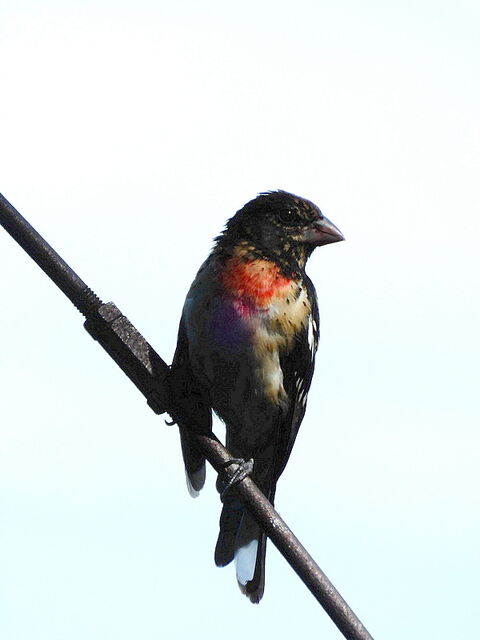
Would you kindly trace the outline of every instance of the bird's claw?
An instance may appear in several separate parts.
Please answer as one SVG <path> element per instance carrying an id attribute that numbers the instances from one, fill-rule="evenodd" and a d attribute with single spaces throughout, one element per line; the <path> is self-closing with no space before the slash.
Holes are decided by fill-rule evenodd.
<path id="1" fill-rule="evenodd" d="M 221 502 L 223 502 L 225 497 L 232 487 L 240 483 L 243 479 L 251 474 L 254 466 L 254 462 L 252 458 L 246 461 L 242 458 L 232 458 L 222 465 L 224 469 L 226 469 L 233 464 L 237 464 L 238 466 L 232 476 L 228 480 L 220 495 Z"/>

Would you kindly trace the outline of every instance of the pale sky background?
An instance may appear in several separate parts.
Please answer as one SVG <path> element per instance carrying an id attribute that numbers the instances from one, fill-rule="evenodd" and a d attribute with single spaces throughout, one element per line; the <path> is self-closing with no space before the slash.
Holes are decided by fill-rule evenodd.
<path id="1" fill-rule="evenodd" d="M 479 219 L 480 9 L 477 2 L 262 1 L 95 2 L 3 0 L 0 5 L 0 190 L 105 301 L 113 300 L 167 361 L 171 360 L 184 296 L 215 235 L 231 215 L 258 192 L 281 187 L 314 200 L 344 233 L 348 241 L 317 250 L 307 269 L 319 292 L 322 337 L 308 410 L 290 462 L 278 486 L 278 509 L 377 640 L 477 638 L 480 603 Z M 4 640 L 122 640 L 258 638 L 341 638 L 340 633 L 273 546 L 268 549 L 266 597 L 253 607 L 238 591 L 232 567 L 220 570 L 212 563 L 220 507 L 211 472 L 203 496 L 193 501 L 186 491 L 177 433 L 149 410 L 140 394 L 83 329 L 81 316 L 21 249 L 0 229 L 1 356 L 0 491 L 0 637 Z"/>

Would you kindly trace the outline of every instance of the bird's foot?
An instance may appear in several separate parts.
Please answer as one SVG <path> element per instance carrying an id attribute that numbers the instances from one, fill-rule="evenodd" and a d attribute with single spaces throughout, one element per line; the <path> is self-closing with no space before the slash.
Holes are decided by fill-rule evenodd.
<path id="1" fill-rule="evenodd" d="M 220 493 L 220 500 L 223 502 L 227 494 L 231 489 L 234 486 L 241 482 L 246 477 L 252 473 L 254 465 L 253 458 L 246 461 L 242 458 L 232 458 L 222 465 L 224 469 L 225 469 L 234 464 L 238 465 L 238 467 L 235 471 L 232 476 L 228 478 L 226 483 Z"/>

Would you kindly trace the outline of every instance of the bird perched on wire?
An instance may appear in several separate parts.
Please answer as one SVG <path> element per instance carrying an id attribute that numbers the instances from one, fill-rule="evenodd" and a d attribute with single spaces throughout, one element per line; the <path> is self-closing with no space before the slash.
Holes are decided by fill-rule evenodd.
<path id="1" fill-rule="evenodd" d="M 213 410 L 226 424 L 226 447 L 237 459 L 253 460 L 252 477 L 273 505 L 277 481 L 287 462 L 306 408 L 306 401 L 312 378 L 319 333 L 318 307 L 314 286 L 305 272 L 305 265 L 315 247 L 343 240 L 343 235 L 312 202 L 284 191 L 274 191 L 261 194 L 242 208 L 227 222 L 225 230 L 217 237 L 212 251 L 200 269 L 187 295 L 179 328 L 178 341 L 171 370 L 171 389 L 184 410 L 179 425 L 188 487 L 192 495 L 197 496 L 205 481 L 205 459 L 195 447 L 190 435 L 195 432 L 210 433 Z M 239 500 L 233 487 L 224 492 L 219 534 L 215 552 L 215 563 L 223 567 L 235 558 L 240 589 L 255 603 L 261 599 L 264 589 L 266 537 Z M 244 463 L 240 468 L 250 472 L 252 464 Z M 219 476 L 218 487 L 221 492 L 226 485 Z"/>

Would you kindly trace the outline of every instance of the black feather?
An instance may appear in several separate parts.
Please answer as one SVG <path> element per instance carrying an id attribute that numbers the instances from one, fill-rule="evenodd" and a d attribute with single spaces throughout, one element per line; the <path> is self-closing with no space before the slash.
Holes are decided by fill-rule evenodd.
<path id="1" fill-rule="evenodd" d="M 280 355 L 280 363 L 283 373 L 283 385 L 289 399 L 289 410 L 279 430 L 279 440 L 275 464 L 274 477 L 276 481 L 283 471 L 288 461 L 301 423 L 303 419 L 306 409 L 307 396 L 310 388 L 315 366 L 315 356 L 319 339 L 319 315 L 317 298 L 314 285 L 305 273 L 303 278 L 311 308 L 311 316 L 308 325 L 298 334 L 292 351 Z M 312 331 L 312 341 L 309 340 L 309 330 L 310 326 Z"/>

